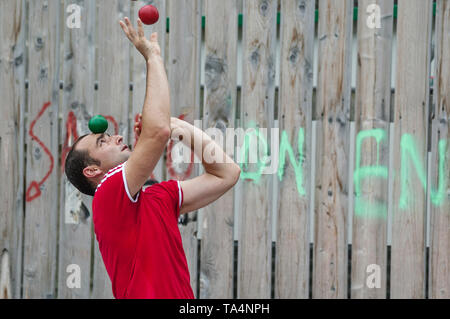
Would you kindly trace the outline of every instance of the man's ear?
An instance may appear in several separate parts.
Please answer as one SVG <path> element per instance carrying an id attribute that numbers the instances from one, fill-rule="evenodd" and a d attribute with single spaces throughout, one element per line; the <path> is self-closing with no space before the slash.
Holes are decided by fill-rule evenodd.
<path id="1" fill-rule="evenodd" d="M 88 178 L 94 178 L 102 174 L 104 172 L 98 166 L 94 165 L 92 165 L 85 167 L 83 170 L 83 175 Z"/>

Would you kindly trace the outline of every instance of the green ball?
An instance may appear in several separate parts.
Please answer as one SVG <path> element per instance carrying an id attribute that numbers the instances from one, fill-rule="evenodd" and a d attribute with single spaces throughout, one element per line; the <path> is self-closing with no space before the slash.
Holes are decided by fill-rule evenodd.
<path id="1" fill-rule="evenodd" d="M 88 126 L 92 133 L 97 134 L 105 133 L 108 128 L 108 122 L 104 117 L 100 115 L 96 115 L 90 119 Z"/>

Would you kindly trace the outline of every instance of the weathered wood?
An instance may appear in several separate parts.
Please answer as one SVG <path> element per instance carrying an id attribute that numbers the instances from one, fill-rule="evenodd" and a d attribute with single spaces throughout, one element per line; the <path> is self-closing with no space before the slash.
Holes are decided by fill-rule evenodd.
<path id="1" fill-rule="evenodd" d="M 432 137 L 431 184 L 428 189 L 431 194 L 431 229 L 430 260 L 430 286 L 429 294 L 430 298 L 450 298 L 450 213 L 450 132 L 450 18 L 450 2 L 446 0 L 438 0 L 437 4 L 435 62 L 436 71 L 434 93 L 435 111 L 432 123 Z"/>
<path id="2" fill-rule="evenodd" d="M 132 130 L 136 116 L 142 111 L 146 89 L 146 83 L 147 69 L 145 60 L 139 52 L 133 47 L 132 50 L 132 80 L 133 84 L 132 99 L 132 117 L 130 123 L 130 129 Z M 147 38 L 149 38 L 152 32 L 158 32 L 158 42 L 160 46 L 163 59 L 165 55 L 166 25 L 166 0 L 156 0 L 150 1 L 139 0 L 141 1 L 132 2 L 132 10 L 134 17 L 134 21 L 137 21 L 139 9 L 148 4 L 154 5 L 158 10 L 160 18 L 156 24 L 149 26 L 144 26 L 144 31 Z M 162 156 L 153 172 L 153 177 L 159 181 L 164 181 L 164 157 Z M 130 132 L 129 144 L 135 145 L 134 144 L 136 140 L 134 132 Z"/>
<path id="3" fill-rule="evenodd" d="M 387 222 L 389 148 L 389 132 L 390 110 L 392 37 L 393 27 L 393 0 L 380 0 L 375 2 L 368 0 L 359 0 L 358 21 L 357 83 L 356 90 L 355 117 L 357 135 L 354 177 L 354 185 L 355 197 L 353 217 L 351 298 L 386 298 L 386 275 L 387 251 L 386 246 Z M 367 23 L 368 15 L 365 9 L 371 4 L 376 4 L 380 7 L 381 24 L 379 29 L 370 27 Z M 367 272 L 368 265 L 378 265 L 381 286 L 374 288 L 366 285 L 367 278 L 373 271 Z"/>
<path id="4" fill-rule="evenodd" d="M 22 243 L 23 200 L 24 146 L 25 73 L 25 1 L 0 1 L 0 33 L 2 37 L 0 44 L 0 95 L 2 99 L 2 116 L 0 122 L 0 164 L 4 169 L 0 171 L 0 199 L 2 203 L 0 210 L 0 252 L 7 249 L 9 256 L 10 285 L 8 297 L 20 298 L 21 277 Z"/>
<path id="5" fill-rule="evenodd" d="M 242 124 L 244 129 L 255 128 L 267 128 L 266 140 L 270 142 L 270 130 L 273 126 L 274 111 L 276 46 L 276 29 L 277 1 L 248 1 L 244 3 L 243 40 L 243 73 L 241 113 Z M 241 176 L 243 180 L 241 210 L 239 230 L 238 269 L 238 298 L 270 298 L 271 290 L 271 273 L 272 227 L 271 204 L 272 193 L 270 187 L 271 174 L 259 174 L 257 164 L 243 164 Z M 250 148 L 240 150 L 247 153 L 247 158 L 254 154 L 249 154 L 251 149 L 256 149 L 252 145 L 259 145 L 260 150 L 258 159 L 261 163 L 265 154 L 263 144 L 257 133 L 249 133 L 248 137 Z"/>
<path id="6" fill-rule="evenodd" d="M 201 33 L 201 4 L 200 0 L 180 0 L 170 2 L 169 14 L 170 18 L 169 49 L 169 56 L 167 68 L 171 98 L 171 113 L 173 117 L 178 117 L 182 116 L 184 120 L 192 124 L 200 117 L 200 55 Z M 191 285 L 195 295 L 197 294 L 197 276 L 198 272 L 197 267 L 198 246 L 197 233 L 197 212 L 192 212 L 182 217 L 186 222 L 179 225 L 190 273 Z M 188 179 L 194 176 L 194 174 L 187 174 L 190 164 L 176 165 L 173 168 L 177 175 L 172 174 L 170 170 L 167 173 L 167 179 Z"/>
<path id="7" fill-rule="evenodd" d="M 319 2 L 319 14 L 318 37 L 319 41 L 318 62 L 318 73 L 316 115 L 317 123 L 317 152 L 315 208 L 315 231 L 313 277 L 313 298 L 347 298 L 347 236 L 348 174 L 350 127 L 350 89 L 351 69 L 350 64 L 353 15 L 353 1 L 349 0 L 342 1 L 324 0 Z"/>
<path id="8" fill-rule="evenodd" d="M 14 296 L 12 294 L 11 283 L 10 265 L 9 258 L 9 253 L 7 249 L 4 249 L 1 254 L 0 257 L 0 299 L 10 299 Z"/>
<path id="9" fill-rule="evenodd" d="M 123 20 L 126 17 L 130 17 L 130 1 L 124 0 L 99 0 L 100 8 L 97 18 L 98 38 L 97 42 L 98 46 L 98 100 L 96 113 L 110 117 L 108 132 L 113 135 L 118 134 L 128 140 L 129 124 L 128 117 L 130 92 L 129 88 L 130 70 L 130 44 L 128 39 L 122 30 L 119 24 L 119 20 Z M 98 250 L 98 242 L 96 241 L 94 256 L 94 273 L 92 298 L 112 298 L 111 282 L 105 270 L 103 261 Z M 136 22 L 132 21 L 133 25 L 136 26 Z"/>
<path id="10" fill-rule="evenodd" d="M 28 38 L 29 50 L 29 64 L 28 73 L 29 83 L 28 116 L 26 140 L 27 146 L 25 227 L 24 251 L 23 298 L 55 298 L 56 251 L 57 241 L 58 175 L 56 162 L 58 158 L 58 120 L 59 98 L 59 70 L 60 2 L 37 0 L 28 2 L 29 8 L 28 22 L 29 26 Z"/>
<path id="11" fill-rule="evenodd" d="M 398 5 L 397 38 L 398 38 L 397 54 L 395 112 L 394 118 L 395 128 L 394 149 L 400 151 L 394 159 L 394 170 L 395 176 L 393 194 L 392 256 L 391 263 L 391 298 L 424 298 L 425 286 L 425 230 L 426 190 L 422 182 L 426 183 L 427 141 L 429 91 L 429 75 L 432 10 L 432 1 L 426 0 L 415 0 L 409 1 L 399 0 Z"/>
<path id="12" fill-rule="evenodd" d="M 219 129 L 225 137 L 227 128 L 234 128 L 234 123 L 236 108 L 237 39 L 238 35 L 237 24 L 237 1 L 208 0 L 206 4 L 205 51 L 206 49 L 205 72 L 205 104 L 203 114 L 203 121 L 204 129 L 213 127 Z M 217 201 L 206 207 L 203 211 L 201 256 L 200 283 L 200 298 L 232 298 L 233 294 L 233 225 L 234 221 L 233 202 L 233 190 L 230 190 Z"/>
<path id="13" fill-rule="evenodd" d="M 67 9 L 72 4 L 80 5 L 82 18 L 80 28 L 64 27 L 63 77 L 64 89 L 63 94 L 61 138 L 62 146 L 61 160 L 58 166 L 61 171 L 60 206 L 59 265 L 58 298 L 66 299 L 71 298 L 87 298 L 90 292 L 91 274 L 91 241 L 96 239 L 92 237 L 92 197 L 83 195 L 68 181 L 64 171 L 65 158 L 71 147 L 78 137 L 89 133 L 88 122 L 93 113 L 94 103 L 95 39 L 95 2 L 87 0 L 70 1 L 66 0 L 63 7 Z M 68 287 L 67 278 L 71 275 L 77 275 L 67 266 L 76 265 L 80 268 L 80 288 Z M 66 11 L 66 20 L 71 13 Z"/>
<path id="14" fill-rule="evenodd" d="M 312 105 L 314 28 L 314 1 L 296 0 L 298 1 L 284 0 L 281 3 L 281 67 L 279 95 L 280 151 L 280 157 L 285 156 L 285 163 L 279 163 L 280 167 L 277 175 L 280 180 L 278 190 L 279 194 L 276 249 L 275 298 L 308 298 L 309 290 L 309 256 L 308 219 L 310 186 Z M 293 159 L 290 155 L 288 146 L 292 147 Z"/>
<path id="15" fill-rule="evenodd" d="M 95 240 L 94 247 L 94 252 L 93 275 L 93 285 L 90 297 L 92 299 L 113 299 L 112 288 L 112 284 L 110 279 L 107 273 L 99 248 L 98 242 L 99 241 Z"/>

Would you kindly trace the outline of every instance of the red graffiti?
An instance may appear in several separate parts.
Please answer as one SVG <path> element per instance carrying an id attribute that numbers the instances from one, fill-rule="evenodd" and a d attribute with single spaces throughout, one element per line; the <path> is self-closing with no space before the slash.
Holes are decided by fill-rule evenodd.
<path id="1" fill-rule="evenodd" d="M 66 158 L 73 144 L 79 137 L 77 130 L 77 119 L 74 113 L 70 110 L 66 123 L 66 134 L 64 143 L 62 148 L 61 161 L 61 169 L 63 173 L 64 171 Z M 114 117 L 110 116 L 103 116 L 108 120 L 114 125 L 115 134 L 118 134 L 118 126 L 117 122 Z"/>
<path id="2" fill-rule="evenodd" d="M 71 111 L 70 110 L 66 123 L 66 134 L 65 139 L 62 150 L 61 159 L 61 169 L 63 173 L 64 171 L 65 166 L 65 162 L 68 152 L 69 152 L 74 141 L 76 141 L 79 137 L 77 131 L 77 120 L 75 114 Z"/>
<path id="3" fill-rule="evenodd" d="M 194 153 L 195 152 L 191 151 L 191 159 L 188 167 L 186 171 L 182 174 L 178 174 L 173 167 L 172 152 L 173 147 L 174 143 L 171 139 L 167 148 L 167 159 L 166 164 L 168 171 L 169 174 L 171 178 L 180 180 L 184 180 L 191 176 L 192 171 L 194 167 Z M 181 114 L 178 118 L 182 120 L 185 118 L 185 114 Z"/>
<path id="4" fill-rule="evenodd" d="M 32 140 L 37 142 L 50 159 L 50 166 L 49 170 L 41 181 L 32 181 L 26 191 L 26 201 L 30 202 L 42 195 L 40 188 L 50 176 L 54 167 L 54 159 L 50 151 L 38 137 L 34 134 L 33 130 L 36 123 L 46 110 L 51 106 L 51 102 L 46 102 L 37 116 L 32 122 L 30 126 L 29 134 Z M 77 119 L 74 113 L 70 110 L 66 122 L 66 132 L 62 148 L 61 159 L 61 169 L 63 173 L 64 171 L 66 158 L 73 144 L 79 137 L 77 130 Z M 119 126 L 116 120 L 113 116 L 103 115 L 109 122 L 113 124 L 114 130 L 114 134 L 117 135 L 119 131 Z M 155 179 L 154 175 L 152 174 L 151 178 Z"/>
<path id="5" fill-rule="evenodd" d="M 35 125 L 37 121 L 43 114 L 52 104 L 48 102 L 43 105 L 43 107 L 37 116 L 32 122 L 30 126 L 29 134 L 32 140 L 38 143 L 45 153 L 50 159 L 50 167 L 47 173 L 42 180 L 38 182 L 36 181 L 32 181 L 26 192 L 26 201 L 31 202 L 42 194 L 40 188 L 49 177 L 53 171 L 54 163 L 54 159 L 50 151 L 43 143 L 39 138 L 35 136 L 33 130 Z"/>
<path id="6" fill-rule="evenodd" d="M 103 115 L 102 115 L 105 119 L 112 123 L 113 123 L 114 127 L 114 134 L 117 135 L 118 135 L 119 131 L 119 127 L 117 122 L 113 116 Z"/>

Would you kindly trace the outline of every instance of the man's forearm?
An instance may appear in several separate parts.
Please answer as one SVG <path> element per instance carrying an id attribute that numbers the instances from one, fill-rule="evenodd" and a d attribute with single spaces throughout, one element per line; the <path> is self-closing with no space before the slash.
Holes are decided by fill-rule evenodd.
<path id="1" fill-rule="evenodd" d="M 163 128 L 170 127 L 170 101 L 169 86 L 164 66 L 163 59 L 158 55 L 154 55 L 147 60 L 147 68 L 146 91 L 143 109 L 142 112 L 142 127 L 141 136 L 153 136 L 159 133 L 158 131 Z"/>
<path id="2" fill-rule="evenodd" d="M 179 133 L 183 136 L 182 143 L 189 147 L 194 151 L 196 156 L 201 159 L 203 167 L 207 173 L 223 178 L 229 177 L 230 171 L 236 171 L 238 168 L 237 164 L 223 151 L 223 149 L 204 132 L 200 129 L 182 120 L 177 120 L 177 126 L 182 130 L 175 132 L 175 134 Z M 214 161 L 208 157 L 213 154 Z"/>

